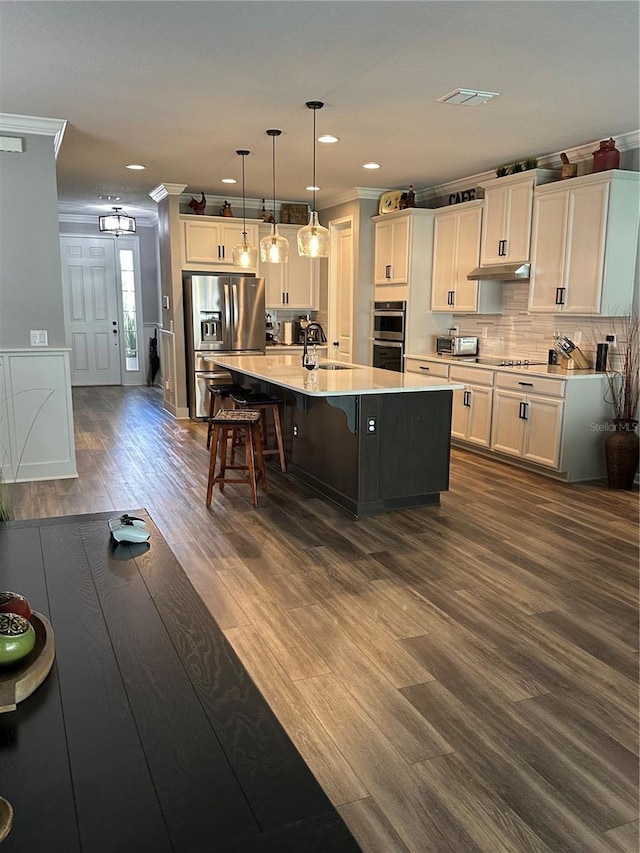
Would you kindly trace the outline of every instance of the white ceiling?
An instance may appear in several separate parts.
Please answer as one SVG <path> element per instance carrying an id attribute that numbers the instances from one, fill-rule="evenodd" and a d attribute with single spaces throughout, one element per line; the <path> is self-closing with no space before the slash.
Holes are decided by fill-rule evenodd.
<path id="1" fill-rule="evenodd" d="M 317 115 L 318 133 L 334 133 L 341 142 L 317 147 L 318 209 L 353 187 L 406 188 L 411 182 L 417 190 L 483 172 L 530 155 L 541 156 L 639 128 L 639 3 L 609 1 L 505 2 L 318 0 L 208 2 L 137 0 L 122 2 L 0 2 L 0 112 L 65 119 L 68 123 L 57 164 L 59 196 L 63 209 L 87 213 L 101 209 L 100 194 L 120 195 L 126 212 L 139 215 L 156 210 L 148 193 L 160 183 L 186 183 L 188 192 L 231 197 L 241 195 L 241 185 L 226 191 L 220 178 L 240 175 L 241 163 L 235 149 L 247 147 L 246 196 L 271 197 L 271 141 L 265 129 L 282 128 L 277 147 L 279 200 L 309 201 L 305 186 L 311 183 L 312 117 L 304 102 L 316 99 L 326 103 Z M 500 96 L 479 107 L 443 105 L 435 99 L 458 87 L 500 92 Z M 372 159 L 383 165 L 377 172 L 364 171 L 362 164 Z M 132 172 L 123 167 L 130 162 L 146 164 L 146 171 Z"/>

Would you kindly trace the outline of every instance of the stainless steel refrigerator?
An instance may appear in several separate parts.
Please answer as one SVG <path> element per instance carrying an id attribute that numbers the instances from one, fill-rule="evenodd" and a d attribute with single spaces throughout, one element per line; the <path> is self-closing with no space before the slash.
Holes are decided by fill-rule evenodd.
<path id="1" fill-rule="evenodd" d="M 205 362 L 204 358 L 214 353 L 235 354 L 256 354 L 265 352 L 265 290 L 264 279 L 253 276 L 225 275 L 209 275 L 192 273 L 183 275 L 188 401 L 190 418 L 208 417 L 208 396 L 206 387 L 211 381 L 230 380 L 230 374 Z"/>

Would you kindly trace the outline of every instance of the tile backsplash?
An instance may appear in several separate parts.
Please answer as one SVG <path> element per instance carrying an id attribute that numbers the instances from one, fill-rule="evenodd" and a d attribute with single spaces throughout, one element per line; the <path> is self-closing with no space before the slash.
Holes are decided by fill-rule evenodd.
<path id="1" fill-rule="evenodd" d="M 620 322 L 618 318 L 548 314 L 529 314 L 527 310 L 529 286 L 528 282 L 504 283 L 503 298 L 503 314 L 497 315 L 455 314 L 454 321 L 460 328 L 460 334 L 478 335 L 480 352 L 484 355 L 501 357 L 505 356 L 546 362 L 556 332 L 566 335 L 578 345 L 593 366 L 595 359 L 596 344 L 605 340 L 605 335 L 615 331 Z"/>

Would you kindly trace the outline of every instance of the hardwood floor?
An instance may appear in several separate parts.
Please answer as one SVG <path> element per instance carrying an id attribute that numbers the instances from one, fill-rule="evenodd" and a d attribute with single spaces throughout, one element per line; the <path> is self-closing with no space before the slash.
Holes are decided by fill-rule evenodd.
<path id="1" fill-rule="evenodd" d="M 199 593 L 298 748 L 366 853 L 489 851 L 628 851 L 638 851 L 638 606 L 638 493 L 610 491 L 603 483 L 567 485 L 454 449 L 450 487 L 440 506 L 398 511 L 360 521 L 350 518 L 269 464 L 267 489 L 254 510 L 246 487 L 216 490 L 210 511 L 205 506 L 208 455 L 205 425 L 174 420 L 163 412 L 157 389 L 105 387 L 73 389 L 79 478 L 9 486 L 17 519 L 147 507 Z"/>

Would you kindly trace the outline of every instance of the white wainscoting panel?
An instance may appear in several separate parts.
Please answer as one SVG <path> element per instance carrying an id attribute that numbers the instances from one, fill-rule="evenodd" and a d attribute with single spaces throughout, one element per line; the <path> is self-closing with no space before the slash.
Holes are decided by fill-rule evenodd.
<path id="1" fill-rule="evenodd" d="M 75 451 L 69 356 L 68 349 L 50 349 L 38 351 L 13 349 L 0 351 L 0 458 L 3 476 L 7 482 L 18 482 L 77 477 Z"/>

